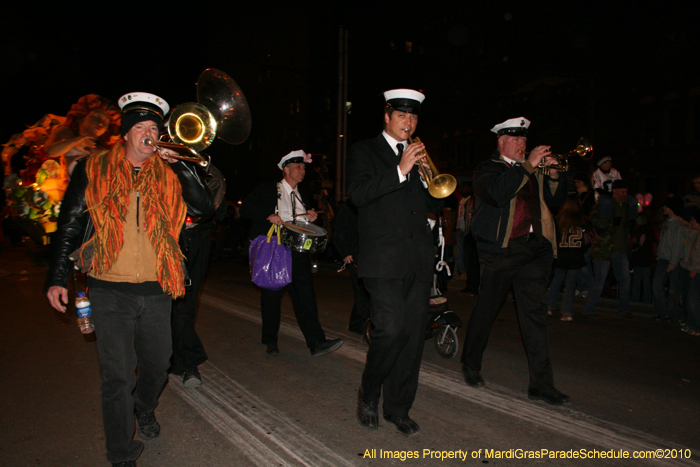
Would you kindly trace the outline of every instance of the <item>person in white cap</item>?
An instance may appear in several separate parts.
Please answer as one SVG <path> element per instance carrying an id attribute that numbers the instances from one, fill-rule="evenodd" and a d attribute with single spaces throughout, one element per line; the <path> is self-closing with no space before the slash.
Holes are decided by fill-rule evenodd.
<path id="1" fill-rule="evenodd" d="M 529 120 L 521 117 L 507 120 L 491 129 L 497 136 L 497 148 L 490 158 L 479 163 L 474 172 L 474 191 L 477 197 L 472 223 L 472 234 L 476 240 L 482 272 L 480 292 L 468 326 L 461 359 L 463 376 L 470 387 L 483 387 L 484 381 L 481 375 L 482 359 L 492 327 L 511 289 L 514 293 L 521 331 L 530 369 L 528 397 L 555 405 L 567 404 L 570 398 L 555 388 L 549 353 L 547 330 L 547 306 L 545 299 L 556 248 L 556 236 L 554 220 L 549 208 L 563 206 L 567 196 L 566 183 L 560 182 L 560 176 L 556 169 L 545 169 L 546 174 L 537 168 L 542 160 L 548 166 L 556 163 L 549 146 L 536 146 L 526 158 L 525 152 Z"/>
<path id="2" fill-rule="evenodd" d="M 138 432 L 143 441 L 159 436 L 160 428 L 153 412 L 165 382 L 172 352 L 170 320 L 172 298 L 185 294 L 185 277 L 182 254 L 178 246 L 178 238 L 186 216 L 201 217 L 209 215 L 214 209 L 212 198 L 192 167 L 171 157 L 174 153 L 164 149 L 159 156 L 143 141 L 147 138 L 157 139 L 170 106 L 160 97 L 146 93 L 130 93 L 119 100 L 122 111 L 121 129 L 122 139 L 108 151 L 99 152 L 78 161 L 63 201 L 57 231 L 52 242 L 52 257 L 46 285 L 48 300 L 57 311 L 65 312 L 68 301 L 67 281 L 73 265 L 69 257 L 82 242 L 81 255 L 89 269 L 87 283 L 89 289 L 102 382 L 102 410 L 108 459 L 117 467 L 133 467 L 144 446 L 142 442 L 133 439 L 135 415 L 139 427 Z M 95 256 L 87 258 L 92 247 Z"/>
<path id="3" fill-rule="evenodd" d="M 599 159 L 597 163 L 598 168 L 595 171 L 592 177 L 592 181 L 595 193 L 595 200 L 598 201 L 601 194 L 603 195 L 612 196 L 612 185 L 615 180 L 621 180 L 622 178 L 619 171 L 612 167 L 612 160 L 610 156 L 606 156 Z"/>
<path id="4" fill-rule="evenodd" d="M 270 182 L 262 184 L 244 199 L 240 209 L 241 216 L 252 220 L 250 231 L 251 240 L 260 235 L 266 235 L 272 224 L 281 226 L 283 222 L 290 223 L 295 220 L 314 222 L 318 217 L 309 200 L 299 189 L 299 185 L 305 177 L 306 164 L 312 162 L 311 156 L 300 149 L 289 153 L 279 161 L 278 166 L 284 174 L 281 182 Z M 316 357 L 335 351 L 343 345 L 343 339 L 327 339 L 319 321 L 316 295 L 313 287 L 311 254 L 292 250 L 292 281 L 288 286 L 296 318 L 312 356 Z M 274 291 L 261 288 L 262 342 L 266 347 L 267 355 L 274 356 L 279 354 L 278 337 L 281 315 L 281 301 L 286 288 Z"/>
<path id="5" fill-rule="evenodd" d="M 383 392 L 383 417 L 405 435 L 413 435 L 421 429 L 408 415 L 416 395 L 433 274 L 434 250 L 432 231 L 428 223 L 428 213 L 439 214 L 441 203 L 430 196 L 415 164 L 426 156 L 421 154 L 425 147 L 422 143 L 409 143 L 408 139 L 415 132 L 424 96 L 418 90 L 396 89 L 385 92 L 384 131 L 377 137 L 357 143 L 350 148 L 348 159 L 348 194 L 351 202 L 358 208 L 360 253 L 359 274 L 371 296 L 373 329 L 357 402 L 357 418 L 362 427 L 378 429 L 378 402 Z"/>

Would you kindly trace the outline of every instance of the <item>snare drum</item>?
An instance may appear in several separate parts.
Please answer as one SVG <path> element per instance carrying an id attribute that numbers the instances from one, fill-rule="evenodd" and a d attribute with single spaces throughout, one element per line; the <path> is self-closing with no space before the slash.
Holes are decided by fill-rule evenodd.
<path id="1" fill-rule="evenodd" d="M 326 230 L 314 224 L 303 221 L 296 221 L 295 225 L 301 228 L 297 228 L 293 225 L 287 223 L 282 230 L 282 244 L 297 252 L 308 253 L 320 252 L 324 251 L 327 245 L 328 234 Z"/>

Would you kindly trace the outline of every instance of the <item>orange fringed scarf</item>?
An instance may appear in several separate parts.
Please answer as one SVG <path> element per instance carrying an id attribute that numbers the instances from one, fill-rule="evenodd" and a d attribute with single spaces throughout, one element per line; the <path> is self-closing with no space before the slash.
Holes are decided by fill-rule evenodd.
<path id="1" fill-rule="evenodd" d="M 186 216 L 187 208 L 182 196 L 182 189 L 178 178 L 160 157 L 154 156 L 144 162 L 138 175 L 131 164 L 126 158 L 124 142 L 120 141 L 110 150 L 90 156 L 86 164 L 88 184 L 85 194 L 87 206 L 95 227 L 95 253 L 92 266 L 98 276 L 110 270 L 123 246 L 123 226 L 128 209 L 129 195 L 134 189 L 139 192 L 147 227 L 147 234 L 156 254 L 156 274 L 164 292 L 176 298 L 185 295 L 182 264 L 184 257 L 178 244 L 178 238 Z"/>

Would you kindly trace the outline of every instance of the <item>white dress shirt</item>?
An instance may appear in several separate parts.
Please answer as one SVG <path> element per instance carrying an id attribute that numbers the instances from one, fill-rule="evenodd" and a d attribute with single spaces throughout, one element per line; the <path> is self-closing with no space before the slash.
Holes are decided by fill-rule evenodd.
<path id="1" fill-rule="evenodd" d="M 281 197 L 278 200 L 278 214 L 284 222 L 290 222 L 295 219 L 307 222 L 309 221 L 305 215 L 298 216 L 294 218 L 293 214 L 304 214 L 307 210 L 301 200 L 301 197 L 298 191 L 298 187 L 293 188 L 283 179 L 279 184 Z M 295 195 L 295 212 L 292 212 L 292 191 Z"/>

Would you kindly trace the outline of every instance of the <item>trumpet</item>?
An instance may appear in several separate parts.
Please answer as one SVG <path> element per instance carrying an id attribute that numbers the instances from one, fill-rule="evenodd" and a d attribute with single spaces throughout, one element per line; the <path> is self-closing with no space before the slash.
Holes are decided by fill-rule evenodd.
<path id="1" fill-rule="evenodd" d="M 587 139 L 582 137 L 579 140 L 575 149 L 565 154 L 553 154 L 542 158 L 537 167 L 543 172 L 550 169 L 555 169 L 559 171 L 568 171 L 570 167 L 569 157 L 578 156 L 585 160 L 590 160 L 593 155 L 593 146 Z M 556 159 L 557 163 L 547 166 L 545 163 L 547 157 Z M 526 156 L 530 154 L 530 151 L 518 151 Z"/>
<path id="2" fill-rule="evenodd" d="M 449 174 L 440 174 L 431 159 L 426 150 L 422 150 L 418 155 L 425 154 L 425 158 L 415 162 L 419 169 L 423 178 L 428 185 L 428 190 L 431 196 L 440 199 L 450 196 L 456 188 L 457 184 L 455 177 Z M 409 143 L 418 142 L 422 141 L 417 137 L 414 139 L 409 136 Z"/>

